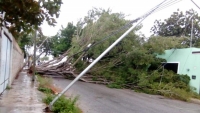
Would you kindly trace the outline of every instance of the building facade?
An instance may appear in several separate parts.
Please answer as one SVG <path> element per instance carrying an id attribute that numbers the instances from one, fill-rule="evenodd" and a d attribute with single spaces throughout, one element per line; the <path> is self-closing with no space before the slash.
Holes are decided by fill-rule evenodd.
<path id="1" fill-rule="evenodd" d="M 181 49 L 175 49 L 165 50 L 165 53 L 161 55 L 156 56 L 160 58 L 166 59 L 166 64 L 164 68 L 166 68 L 172 70 L 178 74 L 187 74 L 190 78 L 190 86 L 194 87 L 196 92 L 199 94 L 200 94 L 200 48 L 185 48 Z"/>

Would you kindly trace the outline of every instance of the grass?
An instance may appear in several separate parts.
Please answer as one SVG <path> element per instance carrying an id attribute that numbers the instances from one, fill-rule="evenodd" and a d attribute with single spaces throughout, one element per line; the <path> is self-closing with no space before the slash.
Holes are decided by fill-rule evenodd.
<path id="1" fill-rule="evenodd" d="M 48 94 L 52 93 L 52 90 L 50 88 L 42 87 L 38 87 L 38 90 L 46 94 Z"/>
<path id="2" fill-rule="evenodd" d="M 51 85 L 52 83 L 52 79 L 47 77 L 42 77 L 38 75 L 37 74 L 37 79 L 39 83 L 39 86 L 42 87 L 46 87 Z"/>
<path id="3" fill-rule="evenodd" d="M 76 106 L 76 103 L 78 99 L 78 97 L 72 98 L 66 98 L 65 96 L 61 96 L 53 105 L 52 107 L 52 111 L 55 113 L 82 113 L 80 109 Z M 49 88 L 49 85 L 50 87 L 52 83 L 52 79 L 50 78 L 45 77 L 45 78 L 38 75 L 37 78 L 39 79 L 37 79 L 39 83 L 39 85 L 38 90 L 46 94 L 46 96 L 42 99 L 44 103 L 48 104 L 46 105 L 50 104 L 50 102 L 54 99 L 56 95 L 54 95 L 52 89 Z"/>
<path id="4" fill-rule="evenodd" d="M 11 87 L 7 85 L 6 88 L 8 90 L 12 89 L 11 88 Z"/>
<path id="5" fill-rule="evenodd" d="M 65 96 L 61 96 L 54 104 L 52 108 L 52 111 L 56 113 L 81 113 L 81 111 L 76 105 L 76 103 L 78 99 L 78 97 L 72 98 L 74 99 L 70 98 L 68 100 Z M 46 94 L 48 95 L 44 98 L 43 97 L 43 102 L 47 104 L 51 104 L 49 103 L 54 99 L 55 95 L 50 94 Z"/>

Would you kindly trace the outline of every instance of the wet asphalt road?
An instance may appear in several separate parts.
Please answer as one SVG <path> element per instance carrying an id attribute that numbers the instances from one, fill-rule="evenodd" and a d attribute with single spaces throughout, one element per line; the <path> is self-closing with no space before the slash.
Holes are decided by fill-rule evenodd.
<path id="1" fill-rule="evenodd" d="M 200 113 L 200 105 L 181 101 L 168 99 L 161 96 L 142 94 L 144 93 L 138 93 L 130 90 L 120 89 L 110 89 L 103 85 L 94 84 L 81 82 L 77 82 L 66 92 L 68 97 L 69 96 L 79 96 L 78 105 L 81 109 L 82 109 L 83 113 Z M 54 79 L 54 81 L 55 85 L 63 89 L 64 88 L 70 83 L 70 80 L 62 79 Z"/>

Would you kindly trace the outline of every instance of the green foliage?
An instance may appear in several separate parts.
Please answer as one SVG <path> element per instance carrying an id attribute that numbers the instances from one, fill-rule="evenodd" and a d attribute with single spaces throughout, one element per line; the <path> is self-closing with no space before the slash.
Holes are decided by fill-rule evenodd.
<path id="1" fill-rule="evenodd" d="M 54 104 L 52 110 L 55 113 L 81 113 L 81 111 L 76 105 L 76 103 L 78 99 L 78 97 L 72 98 L 67 99 L 65 96 L 61 96 Z M 44 78 L 40 76 L 37 76 L 39 84 L 38 90 L 46 94 L 45 98 L 42 99 L 43 102 L 47 104 L 51 104 L 49 103 L 52 102 L 56 95 L 51 94 L 53 93 L 51 89 L 46 86 L 50 86 L 48 85 L 52 84 L 52 80 L 48 78 Z"/>
<path id="2" fill-rule="evenodd" d="M 189 85 L 190 77 L 186 75 L 180 75 L 173 73 L 175 72 L 165 70 L 164 72 L 154 71 L 152 74 L 148 75 L 148 73 L 144 74 L 142 74 L 139 76 L 139 80 L 138 84 L 139 88 L 136 90 L 152 94 L 159 94 L 167 97 L 174 98 L 186 101 L 189 101 L 190 98 L 193 97 L 194 92 L 192 92 L 192 90 Z"/>
<path id="3" fill-rule="evenodd" d="M 52 83 L 52 79 L 50 78 L 43 77 L 39 75 L 37 75 L 37 79 L 39 83 L 39 85 L 38 90 L 42 92 L 47 94 L 51 94 L 52 92 L 53 91 L 49 88 L 47 87 L 50 86 Z"/>
<path id="4" fill-rule="evenodd" d="M 153 32 L 155 36 L 156 35 L 157 35 L 165 37 L 171 36 L 182 37 L 188 37 L 186 38 L 185 38 L 184 42 L 186 46 L 189 46 L 190 40 L 189 42 L 188 38 L 191 37 L 192 19 L 194 20 L 193 23 L 194 28 L 193 35 L 194 35 L 193 40 L 193 44 L 195 47 L 199 47 L 200 45 L 199 36 L 200 38 L 200 32 L 199 34 L 200 29 L 199 22 L 200 24 L 198 13 L 192 9 L 191 9 L 187 11 L 186 10 L 185 14 L 181 11 L 174 12 L 171 16 L 163 21 L 159 20 L 157 20 L 154 22 L 154 26 L 151 28 L 151 32 Z"/>
<path id="5" fill-rule="evenodd" d="M 25 45 L 29 45 L 31 42 L 31 36 L 27 34 L 23 34 L 25 35 L 22 35 L 19 41 L 18 42 L 18 43 L 21 49 L 22 48 L 25 52 Z"/>
<path id="6" fill-rule="evenodd" d="M 53 107 L 53 111 L 58 113 L 61 112 L 69 113 L 70 112 L 74 113 L 78 112 L 78 110 L 75 106 L 75 104 L 78 98 L 77 97 L 73 99 L 69 98 L 71 99 L 66 99 L 65 97 L 61 97 L 60 100 L 57 101 Z"/>
<path id="7" fill-rule="evenodd" d="M 109 10 L 97 9 L 94 8 L 88 12 L 88 16 L 87 16 L 82 20 L 78 22 L 77 32 L 78 32 L 76 37 L 72 40 L 73 49 L 71 54 L 73 54 L 77 52 L 86 48 L 89 44 L 93 44 L 97 43 L 106 37 L 114 32 L 122 26 L 123 26 L 130 21 L 124 19 L 124 17 L 125 17 L 123 13 L 113 13 Z M 110 45 L 123 33 L 124 33 L 127 28 L 125 28 L 123 29 L 114 35 L 109 37 L 106 41 L 104 41 L 100 44 L 95 45 L 95 47 L 93 47 L 87 52 L 85 56 L 88 56 L 96 58 L 99 54 L 100 54 Z M 123 49 L 129 49 L 133 48 L 130 45 L 133 43 L 137 45 L 139 45 L 135 41 L 137 37 L 134 32 L 136 31 L 135 29 L 133 33 L 132 31 L 127 37 L 129 37 L 129 40 L 124 41 L 117 45 L 113 50 L 108 53 L 108 56 L 103 57 L 105 58 L 106 57 L 115 56 L 117 52 L 119 54 L 123 51 Z M 125 48 L 121 45 L 125 44 L 126 42 L 127 46 L 126 48 Z"/>
<path id="8" fill-rule="evenodd" d="M 166 37 L 158 36 L 151 36 L 147 41 L 142 34 L 138 35 L 136 32 L 143 26 L 138 26 L 118 44 L 110 51 L 92 68 L 88 72 L 92 77 L 93 81 L 102 81 L 102 79 L 109 82 L 108 87 L 115 88 L 127 88 L 136 90 L 142 92 L 153 94 L 158 94 L 166 96 L 171 98 L 175 98 L 187 101 L 190 97 L 194 97 L 195 95 L 189 85 L 190 78 L 186 75 L 177 75 L 171 71 L 163 70 L 165 71 L 160 70 L 161 62 L 167 62 L 163 59 L 157 58 L 156 55 L 164 53 L 164 50 L 168 49 L 177 48 L 182 48 L 187 46 L 181 43 L 187 38 L 183 37 L 171 37 L 162 35 Z M 94 8 L 88 12 L 88 15 L 83 19 L 78 22 L 73 38 L 71 40 L 71 50 L 69 56 L 72 55 L 71 63 L 73 64 L 75 62 L 76 71 L 80 72 L 91 63 L 85 60 L 75 60 L 81 58 L 91 58 L 95 59 L 108 47 L 119 37 L 128 29 L 126 28 L 121 29 L 113 35 L 109 35 L 118 30 L 122 26 L 127 25 L 126 27 L 130 27 L 127 24 L 130 20 L 126 20 L 123 13 L 113 13 L 109 10 L 106 10 Z M 80 54 L 73 55 L 73 54 L 83 50 L 85 50 L 84 53 L 80 53 L 84 56 L 80 56 Z M 92 47 L 86 47 L 91 43 Z"/>
<path id="9" fill-rule="evenodd" d="M 60 7 L 62 3 L 62 1 L 60 0 L 56 0 L 52 1 L 48 0 L 49 1 L 43 0 L 37 0 L 39 1 L 31 0 L 1 0 L 0 3 L 0 11 L 1 13 L 4 12 L 6 13 L 5 16 L 4 20 L 6 24 L 6 25 L 12 33 L 16 39 L 22 32 L 28 32 L 32 31 L 33 28 L 37 28 L 45 21 L 47 21 L 49 25 L 50 25 L 54 26 L 56 22 L 54 17 L 58 17 L 59 15 Z"/>
<path id="10" fill-rule="evenodd" d="M 39 86 L 44 88 L 51 85 L 52 83 L 52 79 L 47 77 L 43 77 L 39 75 L 37 75 L 37 79 L 39 83 Z"/>
<path id="11" fill-rule="evenodd" d="M 73 37 L 76 30 L 76 27 L 72 24 L 74 23 L 68 23 L 67 27 L 66 28 L 62 28 L 55 36 L 51 37 L 48 43 L 50 44 L 48 45 L 46 45 L 45 48 L 46 49 L 50 51 L 53 56 L 57 56 L 64 53 L 66 51 L 71 47 L 71 42 Z"/>
<path id="12" fill-rule="evenodd" d="M 66 99 L 66 97 L 62 96 L 54 103 L 52 110 L 54 113 L 81 113 L 80 109 L 77 108 L 76 105 L 75 105 L 78 99 L 78 97 L 76 97 L 72 99 L 73 98 Z M 54 95 L 48 94 L 43 100 L 44 103 L 49 104 L 55 97 Z"/>
<path id="13" fill-rule="evenodd" d="M 6 90 L 9 90 L 13 88 L 7 85 L 6 88 Z"/>
<path id="14" fill-rule="evenodd" d="M 52 93 L 52 90 L 49 88 L 43 87 L 39 86 L 41 87 L 38 87 L 38 90 L 44 93 L 48 94 Z"/>
<path id="15" fill-rule="evenodd" d="M 176 88 L 176 87 L 169 83 L 170 84 L 167 84 L 164 88 L 166 89 L 162 90 L 164 89 L 161 89 L 157 91 L 162 95 L 166 96 L 167 97 L 173 98 L 185 101 L 189 101 L 191 97 L 191 96 L 190 92 L 187 92 L 187 91 L 180 88 Z"/>
<path id="16" fill-rule="evenodd" d="M 146 44 L 145 42 L 143 46 L 146 48 L 144 49 L 147 49 L 149 53 L 154 54 L 156 53 L 161 54 L 165 51 L 164 50 L 176 48 L 183 48 L 188 46 L 181 44 L 185 39 L 186 38 L 180 37 L 173 37 L 167 36 L 169 37 L 155 36 L 151 36 Z"/>
<path id="17" fill-rule="evenodd" d="M 107 85 L 109 88 L 115 88 L 119 89 L 122 88 L 122 85 L 115 82 L 113 83 L 111 83 Z"/>
<path id="18" fill-rule="evenodd" d="M 47 104 L 51 104 L 50 103 L 55 97 L 55 95 L 51 94 L 47 94 L 45 98 L 42 99 L 43 102 Z"/>
<path id="19" fill-rule="evenodd" d="M 80 71 L 85 70 L 83 69 L 87 66 L 86 63 L 82 62 L 78 62 L 75 66 L 77 69 L 77 71 Z"/>
<path id="20" fill-rule="evenodd" d="M 200 95 L 199 94 L 195 92 L 191 92 L 192 97 L 195 98 L 200 99 Z"/>

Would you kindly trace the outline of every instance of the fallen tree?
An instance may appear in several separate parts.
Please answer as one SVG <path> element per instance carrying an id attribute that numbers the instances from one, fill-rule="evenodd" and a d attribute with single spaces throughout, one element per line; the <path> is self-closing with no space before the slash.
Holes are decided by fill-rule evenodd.
<path id="1" fill-rule="evenodd" d="M 79 80 L 86 82 L 102 84 L 106 84 L 108 87 L 117 88 L 126 88 L 153 94 L 158 94 L 187 101 L 189 97 L 194 96 L 193 90 L 190 88 L 189 84 L 190 78 L 186 75 L 178 75 L 170 71 L 167 71 L 163 69 L 160 63 L 163 62 L 167 62 L 162 59 L 157 58 L 155 53 L 159 53 L 162 54 L 166 49 L 175 48 L 181 48 L 182 38 L 172 37 L 160 37 L 158 36 L 150 37 L 149 40 L 145 40 L 143 35 L 137 35 L 136 32 L 141 28 L 139 27 L 132 31 L 127 37 L 118 44 L 109 52 L 95 65 Z M 84 28 L 76 28 L 78 29 L 82 29 L 81 33 L 72 38 L 72 45 L 70 49 L 63 54 L 56 58 L 46 63 L 44 63 L 36 67 L 37 73 L 47 76 L 60 77 L 64 77 L 70 79 L 76 77 L 84 69 L 90 64 L 89 59 L 91 58 L 95 59 L 110 45 L 122 34 L 125 28 L 121 29 L 116 33 L 112 33 L 121 26 L 125 25 L 127 21 L 123 19 L 123 15 L 119 14 L 111 14 L 108 12 L 103 12 L 97 21 L 95 20 L 86 18 L 87 25 L 83 24 Z M 188 94 L 188 97 L 183 96 Z M 110 34 L 114 34 L 116 35 L 108 35 Z M 102 38 L 106 36 L 110 37 Z M 89 46 L 90 44 L 90 48 L 86 48 Z"/>
<path id="2" fill-rule="evenodd" d="M 42 65 L 37 65 L 36 68 L 36 72 L 41 75 L 45 76 L 54 77 L 62 77 L 70 79 L 77 77 L 77 76 L 79 73 L 76 69 L 71 62 L 71 60 L 73 57 L 74 56 L 67 57 L 70 50 L 69 48 L 69 50 L 64 53 L 65 54 L 58 56 L 60 57 L 56 57 L 56 58 L 45 63 L 40 64 Z M 101 77 L 100 76 L 98 80 L 94 80 L 93 77 L 95 77 L 89 74 L 87 74 L 83 77 L 79 79 L 82 81 L 92 83 L 105 84 L 106 84 L 106 85 L 110 83 L 109 81 Z M 62 61 L 63 59 L 67 59 L 63 61 Z M 81 60 L 79 59 L 81 58 L 77 59 L 77 60 Z M 74 61 L 77 62 L 79 61 Z M 31 70 L 33 69 L 32 67 Z M 81 54 L 80 56 L 82 56 Z"/>

